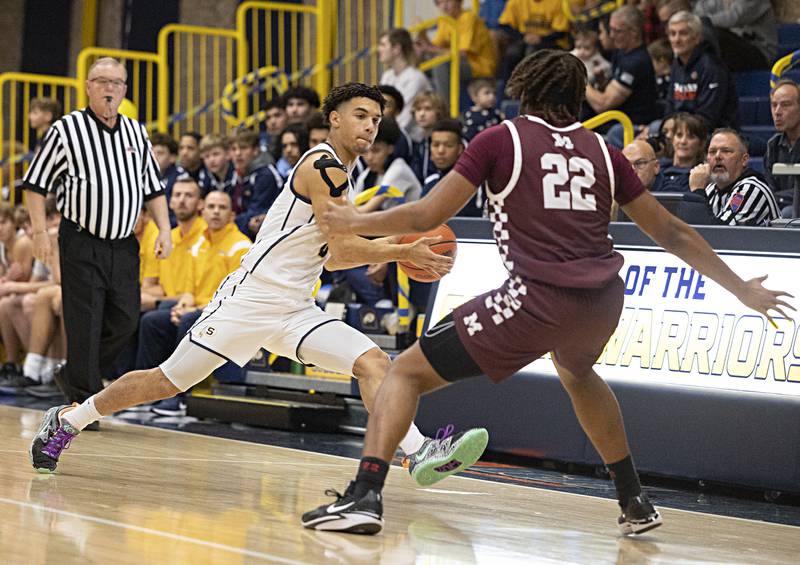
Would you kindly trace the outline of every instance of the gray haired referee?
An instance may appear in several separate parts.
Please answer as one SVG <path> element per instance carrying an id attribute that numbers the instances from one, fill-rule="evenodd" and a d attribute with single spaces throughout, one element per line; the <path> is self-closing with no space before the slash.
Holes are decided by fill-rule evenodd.
<path id="1" fill-rule="evenodd" d="M 52 125 L 23 180 L 33 231 L 34 255 L 45 263 L 51 252 L 45 224 L 45 196 L 55 190 L 57 207 L 62 214 L 59 235 L 63 315 L 67 339 L 67 365 L 58 382 L 69 402 L 81 402 L 102 389 L 101 370 L 108 367 L 136 330 L 140 311 L 139 246 L 132 232 L 143 203 L 153 215 L 159 230 L 155 251 L 157 258 L 167 258 L 172 248 L 166 200 L 159 179 L 159 172 L 145 128 L 136 121 L 119 114 L 118 109 L 126 93 L 127 72 L 124 66 L 114 58 L 100 58 L 91 66 L 86 84 L 89 106 L 66 115 Z"/>

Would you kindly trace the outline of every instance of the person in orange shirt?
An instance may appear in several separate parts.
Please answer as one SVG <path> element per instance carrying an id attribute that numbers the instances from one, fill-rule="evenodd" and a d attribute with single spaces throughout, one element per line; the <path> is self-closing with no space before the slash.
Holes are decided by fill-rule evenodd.
<path id="1" fill-rule="evenodd" d="M 488 29 L 483 21 L 474 11 L 464 10 L 462 6 L 462 0 L 434 0 L 437 7 L 443 15 L 455 20 L 460 57 L 459 64 L 461 91 L 465 92 L 466 86 L 471 79 L 479 77 L 495 77 L 497 62 L 496 48 Z M 424 31 L 420 33 L 416 42 L 421 52 L 437 56 L 448 53 L 451 46 L 452 25 L 449 20 L 441 19 L 438 24 L 436 35 L 430 41 Z M 433 68 L 433 77 L 436 90 L 450 102 L 450 64 L 444 64 Z"/>

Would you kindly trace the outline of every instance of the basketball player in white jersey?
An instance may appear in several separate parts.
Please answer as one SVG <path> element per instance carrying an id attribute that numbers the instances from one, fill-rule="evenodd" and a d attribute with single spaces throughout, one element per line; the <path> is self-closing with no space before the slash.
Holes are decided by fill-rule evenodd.
<path id="1" fill-rule="evenodd" d="M 99 418 L 133 406 L 170 397 L 198 383 L 228 360 L 243 367 L 261 347 L 275 354 L 358 378 L 363 401 L 369 411 L 381 381 L 388 370 L 390 358 L 367 337 L 316 307 L 311 292 L 324 266 L 333 270 L 373 263 L 404 260 L 441 276 L 451 269 L 453 259 L 436 254 L 428 247 L 439 238 L 421 239 L 411 244 L 396 244 L 392 238 L 369 240 L 353 235 L 325 237 L 314 222 L 332 200 L 344 201 L 352 190 L 348 170 L 359 155 L 366 154 L 376 135 L 385 99 L 377 89 L 356 82 L 332 89 L 322 109 L 331 126 L 330 138 L 304 153 L 272 207 L 251 249 L 243 258 L 240 267 L 223 281 L 201 316 L 167 361 L 155 369 L 131 371 L 80 405 L 54 407 L 47 411 L 29 450 L 32 464 L 38 472 L 54 472 L 60 455 L 80 431 Z M 448 463 L 441 442 L 482 453 L 488 438 L 483 428 L 441 440 L 425 438 L 413 423 L 401 446 L 411 461 L 412 477 L 420 483 L 434 482 L 435 470 Z"/>

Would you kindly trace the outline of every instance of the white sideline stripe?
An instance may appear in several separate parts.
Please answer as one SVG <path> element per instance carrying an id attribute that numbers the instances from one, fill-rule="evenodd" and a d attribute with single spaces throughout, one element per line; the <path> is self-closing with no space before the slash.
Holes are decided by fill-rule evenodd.
<path id="1" fill-rule="evenodd" d="M 241 555 L 259 558 L 289 564 L 311 565 L 306 562 L 288 559 L 265 553 L 235 547 L 182 535 L 170 533 L 116 521 L 50 508 L 46 506 L 18 501 L 0 497 L 0 502 L 26 508 L 54 513 L 60 515 L 72 517 L 105 525 L 112 526 L 179 541 L 200 545 L 211 548 L 227 551 Z"/>
<path id="2" fill-rule="evenodd" d="M 289 463 L 269 460 L 241 460 L 232 458 L 224 459 L 201 458 L 168 457 L 154 456 L 120 455 L 101 453 L 70 453 L 68 458 L 72 459 L 84 457 L 94 457 L 167 461 L 196 462 L 226 463 L 247 464 L 286 465 Z M 292 462 L 291 466 L 306 467 L 352 467 L 352 464 L 340 463 L 314 463 L 308 462 L 296 463 Z M 0 453 L 14 453 L 27 454 L 28 450 L 16 450 L 0 449 Z"/>

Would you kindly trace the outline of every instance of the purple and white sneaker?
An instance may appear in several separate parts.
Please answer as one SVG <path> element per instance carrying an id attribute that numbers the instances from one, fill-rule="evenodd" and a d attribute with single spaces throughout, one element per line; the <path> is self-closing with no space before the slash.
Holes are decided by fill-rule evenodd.
<path id="1" fill-rule="evenodd" d="M 403 462 L 403 466 L 407 468 L 415 482 L 421 486 L 429 486 L 453 474 L 463 471 L 477 462 L 483 453 L 488 443 L 488 431 L 483 428 L 474 428 L 452 435 L 454 428 L 451 424 L 437 431 L 436 438 L 428 438 L 417 452 L 406 457 Z"/>
<path id="2" fill-rule="evenodd" d="M 30 461 L 37 472 L 44 473 L 54 473 L 62 451 L 68 448 L 71 442 L 80 432 L 68 423 L 59 421 L 59 413 L 70 405 L 60 405 L 46 411 L 41 424 L 31 444 L 29 452 Z"/>

